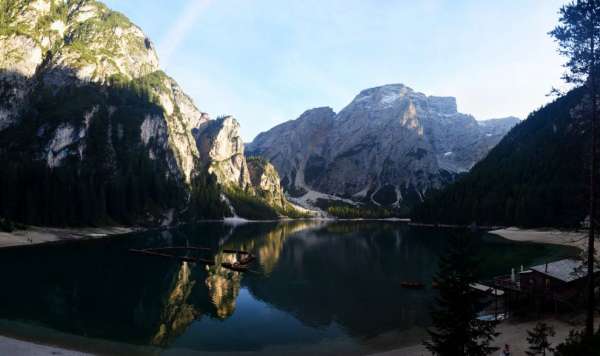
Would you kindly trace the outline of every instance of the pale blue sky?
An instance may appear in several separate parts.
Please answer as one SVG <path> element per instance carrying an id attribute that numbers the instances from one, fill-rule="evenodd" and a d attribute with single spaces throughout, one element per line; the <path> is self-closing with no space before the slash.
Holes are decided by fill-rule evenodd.
<path id="1" fill-rule="evenodd" d="M 546 95 L 553 86 L 559 86 L 563 59 L 556 54 L 555 45 L 546 33 L 556 24 L 558 9 L 566 0 L 412 0 L 106 0 L 108 6 L 125 14 L 141 27 L 157 46 L 163 69 L 178 81 L 200 109 L 214 116 L 232 114 L 241 122 L 243 138 L 248 142 L 257 134 L 279 123 L 296 118 L 305 110 L 320 106 L 331 106 L 338 112 L 362 89 L 390 83 L 402 83 L 429 95 L 457 96 L 459 110 L 481 119 L 514 115 L 522 117 L 550 100 Z"/>

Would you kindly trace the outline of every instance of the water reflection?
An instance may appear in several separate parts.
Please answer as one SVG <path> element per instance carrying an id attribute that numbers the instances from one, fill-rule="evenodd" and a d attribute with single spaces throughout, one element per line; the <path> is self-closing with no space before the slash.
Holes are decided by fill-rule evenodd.
<path id="1" fill-rule="evenodd" d="M 67 245 L 0 251 L 0 274 L 5 286 L 0 293 L 0 316 L 2 320 L 23 321 L 77 335 L 166 348 L 224 351 L 259 351 L 271 345 L 310 345 L 334 340 L 342 343 L 348 352 L 394 347 L 399 335 L 427 326 L 429 305 L 435 295 L 433 289 L 407 290 L 400 287 L 402 281 L 429 282 L 436 270 L 438 255 L 443 251 L 447 233 L 434 230 L 418 229 L 395 223 L 332 223 L 301 221 L 280 223 L 255 224 L 233 227 L 215 223 L 189 226 L 170 231 L 141 233 L 114 240 L 80 242 Z M 487 273 L 496 273 L 494 261 L 505 261 L 497 268 L 505 268 L 506 262 L 516 266 L 555 252 L 556 247 L 533 247 L 484 238 L 480 242 L 482 255 L 487 255 Z M 158 246 L 207 246 L 216 251 L 214 266 L 132 254 L 127 250 Z M 222 262 L 235 262 L 236 255 L 220 253 L 225 249 L 251 251 L 258 259 L 245 274 L 221 267 Z M 384 343 L 372 341 L 390 334 L 396 335 Z"/>
<path id="2" fill-rule="evenodd" d="M 191 279 L 191 270 L 190 265 L 186 262 L 182 262 L 178 273 L 175 274 L 175 278 L 172 289 L 167 297 L 160 313 L 158 330 L 151 339 L 150 344 L 164 346 L 168 345 L 170 340 L 172 340 L 184 332 L 185 330 L 193 321 L 202 316 L 202 312 L 192 304 L 188 302 L 189 297 L 195 284 L 195 280 Z"/>
<path id="3" fill-rule="evenodd" d="M 221 263 L 226 262 L 232 263 L 236 261 L 235 255 L 227 254 L 218 254 L 216 257 L 216 266 L 207 267 L 208 273 L 206 280 L 206 285 L 209 291 L 209 295 L 212 302 L 216 309 L 216 316 L 220 319 L 225 319 L 229 317 L 235 312 L 236 300 L 239 294 L 242 277 L 242 273 L 230 270 L 221 266 Z"/>

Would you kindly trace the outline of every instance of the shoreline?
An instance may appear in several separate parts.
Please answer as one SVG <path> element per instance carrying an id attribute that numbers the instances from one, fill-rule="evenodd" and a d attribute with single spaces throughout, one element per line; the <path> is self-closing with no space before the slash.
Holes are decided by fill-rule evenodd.
<path id="1" fill-rule="evenodd" d="M 107 238 L 147 230 L 139 227 L 113 227 L 91 228 L 59 228 L 47 227 L 31 226 L 24 230 L 16 230 L 12 232 L 4 232 L 0 231 L 0 249 L 4 249 L 53 244 L 60 244 L 75 241 L 81 241 Z"/>
<path id="2" fill-rule="evenodd" d="M 345 222 L 349 221 L 364 222 L 372 221 L 402 223 L 410 223 L 409 219 L 394 218 L 376 219 L 345 219 L 325 218 L 320 217 L 316 218 L 311 218 L 267 220 L 251 220 L 239 218 L 225 218 L 221 220 L 204 220 L 193 223 L 176 224 L 171 226 L 149 227 L 136 226 L 132 227 L 115 226 L 111 227 L 99 227 L 65 228 L 34 226 L 28 226 L 27 229 L 20 229 L 10 232 L 0 231 L 0 250 L 14 248 L 20 248 L 29 246 L 33 246 L 68 243 L 69 242 L 91 240 L 110 238 L 131 233 L 171 229 L 190 224 L 201 223 L 222 223 L 226 225 L 235 226 L 248 224 L 302 221 L 329 222 Z"/>
<path id="3" fill-rule="evenodd" d="M 62 347 L 50 346 L 28 341 L 23 341 L 19 339 L 2 336 L 0 334 L 0 354 L 19 356 L 42 356 L 51 355 L 74 356 L 88 356 L 92 354 L 64 348 Z"/>
<path id="4" fill-rule="evenodd" d="M 45 340 L 35 340 L 3 334 L 0 338 L 0 354 L 8 354 L 16 356 L 47 356 L 52 355 L 75 356 L 85 356 L 105 354 L 141 355 L 154 354 L 152 346 L 136 346 L 100 340 L 88 340 L 77 335 L 72 342 L 65 342 Z M 583 326 L 578 318 L 573 322 L 568 322 L 555 317 L 543 317 L 538 320 L 509 320 L 501 322 L 496 329 L 501 334 L 493 341 L 492 346 L 501 347 L 506 344 L 510 345 L 513 354 L 518 355 L 524 354 L 529 347 L 526 339 L 528 330 L 532 330 L 538 322 L 545 322 L 555 328 L 556 335 L 549 339 L 554 346 L 565 340 L 571 330 Z M 370 356 L 421 356 L 430 354 L 420 342 L 415 344 L 411 344 L 387 351 L 369 353 Z M 256 354 L 252 352 L 247 354 Z"/>
<path id="5" fill-rule="evenodd" d="M 515 227 L 509 227 L 488 231 L 488 233 L 513 241 L 522 242 L 527 242 L 547 244 L 575 247 L 584 252 L 587 245 L 587 231 L 575 231 L 552 229 L 523 229 Z"/>

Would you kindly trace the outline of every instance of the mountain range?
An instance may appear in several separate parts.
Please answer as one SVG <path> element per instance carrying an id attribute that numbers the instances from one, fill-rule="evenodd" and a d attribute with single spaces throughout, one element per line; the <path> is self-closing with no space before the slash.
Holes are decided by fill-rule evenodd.
<path id="1" fill-rule="evenodd" d="M 431 191 L 443 188 L 471 169 L 519 120 L 514 117 L 482 121 L 458 112 L 455 98 L 428 96 L 401 84 L 387 85 L 362 91 L 348 106 L 336 114 L 330 107 L 308 110 L 297 119 L 274 127 L 245 146 L 238 121 L 229 115 L 212 119 L 162 70 L 153 44 L 143 31 L 123 15 L 94 0 L 0 0 L 0 168 L 0 218 L 35 225 L 73 225 L 140 224 L 165 225 L 201 219 L 237 216 L 256 219 L 308 216 L 312 214 L 298 205 L 318 211 L 321 201 L 336 201 L 355 207 L 373 206 L 391 208 L 404 214 Z"/>
<path id="2" fill-rule="evenodd" d="M 484 157 L 519 120 L 515 117 L 478 121 L 473 116 L 457 112 L 456 98 L 428 96 L 401 84 L 394 84 L 364 90 L 347 106 L 338 113 L 327 107 L 313 109 L 305 112 L 298 119 L 286 122 L 258 135 L 247 147 L 247 154 L 264 157 L 276 167 L 282 179 L 282 186 L 301 203 L 315 204 L 318 199 L 344 200 L 397 208 L 407 208 L 421 201 L 429 190 L 438 189 L 450 183 L 460 174 L 468 171 L 477 162 Z"/>
<path id="3" fill-rule="evenodd" d="M 458 224 L 465 225 L 474 223 L 491 226 L 560 227 L 577 227 L 586 217 L 589 198 L 589 165 L 590 139 L 589 120 L 584 120 L 578 113 L 586 88 L 578 88 L 537 110 L 507 134 L 495 148 L 467 174 L 443 189 L 430 192 L 423 203 L 414 210 L 413 219 L 421 222 Z"/>

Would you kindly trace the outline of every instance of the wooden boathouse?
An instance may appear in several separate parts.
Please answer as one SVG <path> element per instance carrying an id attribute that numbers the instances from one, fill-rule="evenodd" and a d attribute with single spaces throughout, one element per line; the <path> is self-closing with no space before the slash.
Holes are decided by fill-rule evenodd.
<path id="1" fill-rule="evenodd" d="M 493 310 L 496 315 L 501 314 L 506 315 L 521 311 L 541 313 L 543 311 L 576 311 L 585 300 L 584 293 L 587 280 L 587 266 L 580 260 L 569 258 L 530 267 L 526 269 L 521 267 L 521 272 L 515 273 L 514 268 L 511 274 L 496 277 L 491 280 L 482 282 L 472 286 L 472 288 L 486 295 L 490 305 L 488 311 Z M 594 270 L 595 278 L 600 277 L 600 268 Z"/>

